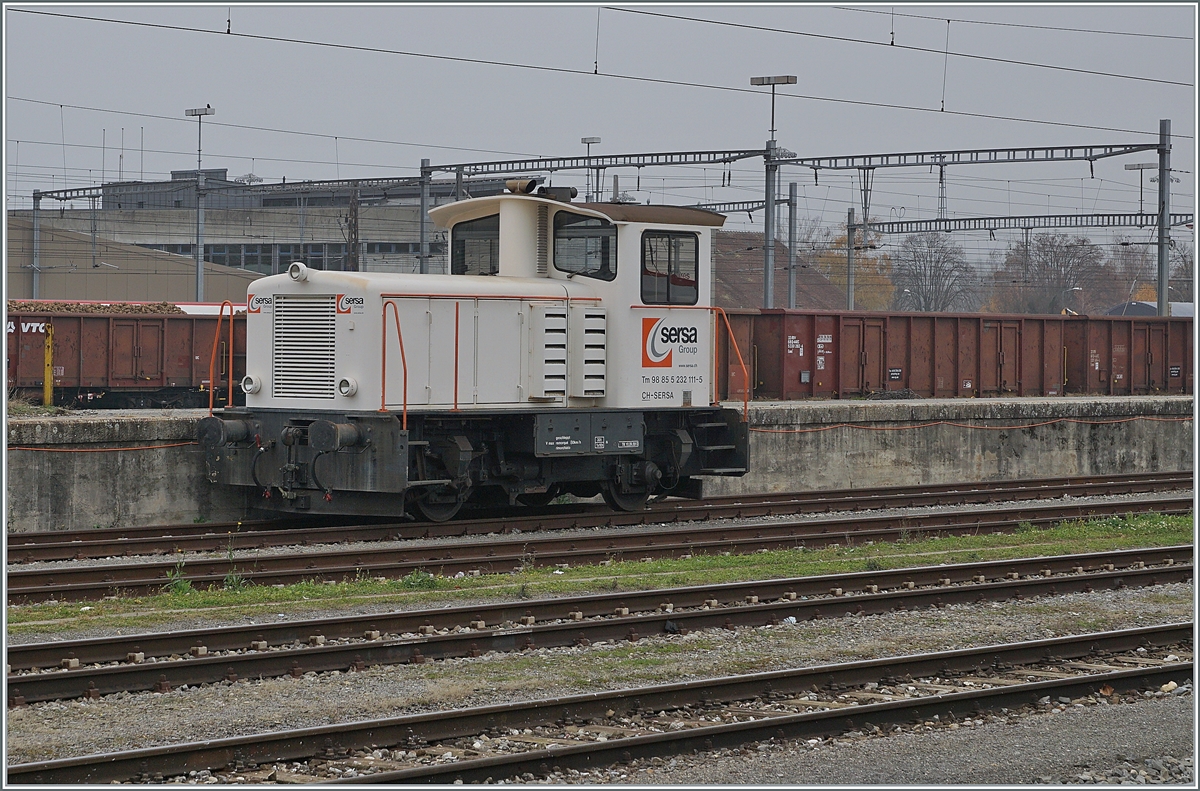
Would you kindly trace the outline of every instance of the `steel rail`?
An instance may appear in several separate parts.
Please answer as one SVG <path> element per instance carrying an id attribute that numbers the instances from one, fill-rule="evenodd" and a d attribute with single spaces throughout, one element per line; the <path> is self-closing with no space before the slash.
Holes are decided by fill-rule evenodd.
<path id="1" fill-rule="evenodd" d="M 336 543 L 508 532 L 518 528 L 521 532 L 582 527 L 632 525 L 688 519 L 771 516 L 842 510 L 982 503 L 1004 500 L 1048 499 L 1057 497 L 1145 493 L 1192 485 L 1191 471 L 1082 478 L 1056 478 L 1021 481 L 894 487 L 870 489 L 718 496 L 696 502 L 675 500 L 651 504 L 644 512 L 618 513 L 596 506 L 557 507 L 552 511 L 522 512 L 497 518 L 462 520 L 442 524 L 402 522 L 334 526 L 294 525 L 291 519 L 283 526 L 267 521 L 23 533 L 8 536 L 9 561 L 17 563 L 195 551 L 217 551 L 297 544 Z"/>
<path id="2" fill-rule="evenodd" d="M 89 783 L 121 781 L 145 774 L 180 775 L 192 770 L 219 769 L 228 765 L 302 759 L 322 752 L 403 743 L 413 739 L 430 742 L 477 734 L 492 728 L 530 727 L 547 722 L 600 718 L 616 713 L 750 699 L 772 694 L 807 692 L 814 687 L 859 684 L 890 678 L 986 671 L 997 666 L 1043 662 L 1048 658 L 1075 659 L 1103 652 L 1128 651 L 1143 646 L 1169 646 L 1192 641 L 1194 624 L 1187 622 L 1119 631 L 727 677 L 402 716 L 52 760 L 7 766 L 8 783 Z M 1118 689 L 1137 688 L 1164 678 L 1182 681 L 1193 674 L 1192 661 L 1162 666 L 988 689 L 975 693 L 943 695 L 844 709 L 817 717 L 798 715 L 760 720 L 759 727 L 678 734 L 681 742 L 695 735 L 713 740 L 707 745 L 702 737 L 695 747 L 712 750 L 726 733 L 756 734 L 768 723 L 771 736 L 802 736 L 805 724 L 815 720 L 840 730 L 869 718 L 871 722 L 907 721 L 924 716 L 933 708 L 973 714 L 976 701 L 1016 707 L 1036 700 L 1054 689 L 1081 690 L 1085 695 L 1106 684 Z M 473 769 L 492 772 L 501 759 L 485 759 L 475 764 L 457 763 L 455 779 L 485 779 L 469 773 Z M 569 765 L 553 759 L 574 757 L 565 750 L 524 752 L 517 760 Z M 637 737 L 599 745 L 625 749 L 631 756 L 655 741 Z M 423 767 L 405 771 L 412 780 L 427 777 Z M 589 753 L 595 760 L 612 761 L 603 754 Z M 395 779 L 395 773 L 381 773 L 380 780 Z"/>
<path id="3" fill-rule="evenodd" d="M 1191 678 L 1195 663 L 1189 661 L 1157 667 L 1089 674 L 1068 679 L 1057 679 L 857 706 L 850 710 L 846 709 L 772 716 L 768 714 L 755 720 L 637 736 L 603 742 L 544 749 L 438 765 L 430 765 L 327 780 L 327 784 L 392 784 L 485 782 L 495 775 L 510 777 L 532 772 L 544 776 L 564 768 L 589 769 L 646 758 L 734 747 L 758 741 L 808 738 L 841 734 L 866 724 L 889 725 L 949 715 L 954 718 L 978 716 L 984 709 L 1019 708 L 1047 695 L 1078 697 L 1094 694 L 1104 686 L 1123 692 Z"/>
<path id="4" fill-rule="evenodd" d="M 354 579 L 365 576 L 399 577 L 420 569 L 441 574 L 507 572 L 533 566 L 560 564 L 580 565 L 626 559 L 687 556 L 728 552 L 746 553 L 769 549 L 823 546 L 893 540 L 907 536 L 956 535 L 1011 531 L 1023 524 L 1048 525 L 1062 520 L 1131 513 L 1182 514 L 1192 510 L 1190 497 L 1166 496 L 1130 501 L 1038 504 L 1013 507 L 883 516 L 861 516 L 754 523 L 749 525 L 723 524 L 641 529 L 593 536 L 536 536 L 474 541 L 419 547 L 383 548 L 374 547 L 319 553 L 291 553 L 248 558 L 191 560 L 182 568 L 174 562 L 159 562 L 9 571 L 7 577 L 9 602 L 96 598 L 115 593 L 152 593 L 161 590 L 175 574 L 195 585 L 221 585 L 230 572 L 256 584 L 286 584 L 316 579 Z"/>
<path id="5" fill-rule="evenodd" d="M 539 647 L 561 647 L 603 641 L 637 641 L 646 636 L 687 633 L 698 629 L 776 624 L 786 618 L 805 620 L 978 602 L 1092 591 L 1096 589 L 1149 586 L 1192 579 L 1195 570 L 1190 562 L 1173 565 L 1021 579 L 963 584 L 986 574 L 962 578 L 965 569 L 948 572 L 961 578 L 955 587 L 951 577 L 936 576 L 944 566 L 926 570 L 921 583 L 933 586 L 848 596 L 832 595 L 828 579 L 792 580 L 785 584 L 757 585 L 756 590 L 775 590 L 774 601 L 760 604 L 758 593 L 738 606 L 704 606 L 704 588 L 685 590 L 670 598 L 686 603 L 634 613 L 626 607 L 609 608 L 601 620 L 572 620 L 568 611 L 554 623 L 485 628 L 482 615 L 469 616 L 478 627 L 415 638 L 381 639 L 308 648 L 259 649 L 235 654 L 8 676 L 11 704 L 145 690 L 167 691 L 182 684 L 195 685 L 245 677 L 267 678 L 316 672 L 359 670 L 371 665 L 422 663 L 429 660 L 475 656 L 491 651 L 510 652 Z M 971 571 L 1010 575 L 1021 573 L 999 569 L 1050 570 L 1083 561 L 1060 558 L 979 564 Z M 1157 560 L 1191 559 L 1191 548 L 1156 554 Z M 834 579 L 834 590 L 845 591 L 851 579 Z M 401 622 L 413 632 L 420 628 L 413 617 Z M 298 640 L 317 634 L 328 636 L 319 625 Z M 367 625 L 371 633 L 380 631 L 377 619 Z M 590 608 L 577 613 L 602 610 L 592 600 Z M 145 646 L 137 643 L 133 651 L 144 655 Z M 1122 561 L 1137 565 L 1131 552 Z M 236 647 L 243 650 L 253 643 L 245 641 Z M 185 655 L 187 646 L 174 645 Z"/>
<path id="6" fill-rule="evenodd" d="M 202 645 L 210 652 L 246 649 L 254 641 L 277 647 L 320 634 L 331 639 L 360 637 L 367 632 L 390 634 L 420 633 L 422 625 L 438 630 L 469 626 L 474 620 L 493 625 L 532 619 L 534 623 L 573 618 L 573 612 L 584 618 L 611 615 L 617 607 L 636 613 L 660 609 L 665 603 L 680 608 L 702 606 L 715 600 L 721 606 L 744 604 L 750 596 L 767 602 L 791 592 L 803 597 L 827 594 L 832 589 L 854 592 L 920 585 L 986 581 L 1047 572 L 1058 574 L 1160 564 L 1191 563 L 1194 553 L 1193 545 L 1183 545 L 900 568 L 582 595 L 398 611 L 242 625 L 6 645 L 6 662 L 13 671 L 60 667 L 69 654 L 83 665 L 125 660 L 130 652 L 156 657 L 187 654 L 193 646 Z"/>

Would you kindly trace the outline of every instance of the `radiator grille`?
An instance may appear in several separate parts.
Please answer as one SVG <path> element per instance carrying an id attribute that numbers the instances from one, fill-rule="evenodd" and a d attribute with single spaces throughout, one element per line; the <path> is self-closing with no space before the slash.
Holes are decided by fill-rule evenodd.
<path id="1" fill-rule="evenodd" d="M 580 397 L 603 398 L 606 394 L 606 309 L 599 307 L 571 305 L 571 365 L 570 372 L 571 396 Z"/>
<path id="2" fill-rule="evenodd" d="M 272 394 L 276 397 L 323 399 L 333 399 L 335 394 L 335 296 L 275 295 L 274 317 Z"/>
<path id="3" fill-rule="evenodd" d="M 530 337 L 532 349 L 532 364 L 530 368 L 530 397 L 540 399 L 556 399 L 566 397 L 567 388 L 567 307 L 534 305 Z"/>

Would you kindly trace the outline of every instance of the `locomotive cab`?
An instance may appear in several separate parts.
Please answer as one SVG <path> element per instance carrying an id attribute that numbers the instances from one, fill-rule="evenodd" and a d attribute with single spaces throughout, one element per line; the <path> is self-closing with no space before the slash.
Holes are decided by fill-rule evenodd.
<path id="1" fill-rule="evenodd" d="M 211 482 L 256 489 L 262 506 L 274 510 L 338 513 L 395 513 L 403 507 L 435 520 L 449 518 L 467 501 L 542 504 L 560 493 L 604 497 L 614 508 L 637 509 L 655 493 L 699 497 L 701 475 L 743 475 L 748 465 L 747 433 L 740 414 L 715 404 L 715 320 L 711 306 L 710 235 L 723 216 L 681 207 L 578 203 L 520 192 L 443 204 L 429 214 L 450 236 L 447 275 L 315 271 L 294 263 L 285 274 L 258 280 L 248 298 L 246 406 L 209 417 L 200 428 Z"/>

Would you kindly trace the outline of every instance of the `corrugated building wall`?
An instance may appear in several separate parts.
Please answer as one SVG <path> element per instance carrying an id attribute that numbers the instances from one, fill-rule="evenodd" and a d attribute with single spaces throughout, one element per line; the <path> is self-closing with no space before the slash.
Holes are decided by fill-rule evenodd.
<path id="1" fill-rule="evenodd" d="M 93 244 L 91 235 L 54 227 L 43 222 L 40 231 L 40 298 L 59 300 L 98 300 L 191 302 L 195 296 L 195 263 L 187 257 L 99 238 L 95 242 L 95 262 L 93 267 Z M 7 282 L 9 299 L 32 299 L 33 234 L 31 220 L 10 215 L 8 219 Z M 254 272 L 210 264 L 206 264 L 205 301 L 244 303 L 248 285 L 263 275 Z"/>

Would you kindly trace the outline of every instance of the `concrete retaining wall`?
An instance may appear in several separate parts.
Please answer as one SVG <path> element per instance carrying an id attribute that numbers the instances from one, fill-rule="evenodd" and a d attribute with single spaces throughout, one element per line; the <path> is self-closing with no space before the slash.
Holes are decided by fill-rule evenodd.
<path id="1" fill-rule="evenodd" d="M 210 522 L 234 521 L 247 515 L 247 498 L 243 494 L 220 490 L 205 481 L 203 455 L 194 441 L 197 422 L 208 410 L 117 410 L 84 412 L 44 418 L 10 418 L 7 427 L 8 438 L 6 512 L 8 532 L 69 530 L 99 527 L 189 523 L 200 518 Z M 140 448 L 136 450 L 98 450 L 106 448 Z M 175 447 L 139 449 L 163 445 Z"/>
<path id="2" fill-rule="evenodd" d="M 1189 396 L 1170 396 L 871 401 L 776 402 L 751 404 L 751 473 L 740 479 L 706 479 L 705 492 L 715 494 L 813 490 L 1155 471 L 1193 470 L 1193 399 Z"/>
<path id="3" fill-rule="evenodd" d="M 1110 473 L 1193 470 L 1193 398 L 1181 397 L 1120 397 L 760 403 L 751 405 L 751 473 L 740 479 L 709 479 L 705 490 L 714 494 L 845 488 Z M 192 440 L 203 410 L 86 412 L 46 418 L 10 418 L 8 425 L 7 530 L 17 532 L 206 521 L 232 521 L 248 515 L 249 496 L 212 487 L 203 477 L 203 456 Z"/>

